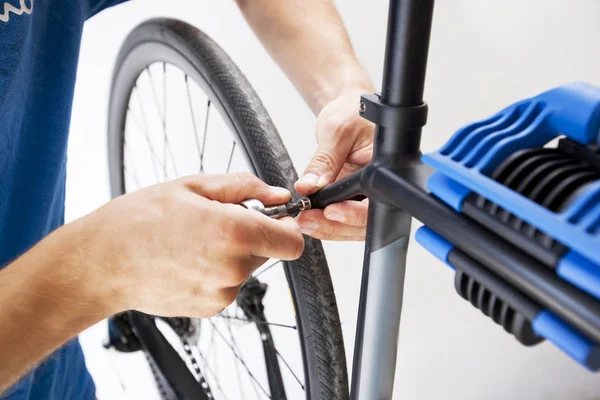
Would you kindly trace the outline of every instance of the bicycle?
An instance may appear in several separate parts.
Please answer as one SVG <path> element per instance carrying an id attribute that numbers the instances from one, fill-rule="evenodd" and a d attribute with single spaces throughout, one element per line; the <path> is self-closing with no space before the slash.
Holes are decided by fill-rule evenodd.
<path id="1" fill-rule="evenodd" d="M 331 203 L 366 195 L 371 200 L 360 296 L 351 390 L 348 381 L 340 323 L 326 261 L 318 241 L 306 237 L 306 252 L 298 261 L 266 263 L 242 289 L 237 302 L 219 315 L 207 320 L 155 317 L 131 311 L 111 318 L 109 348 L 144 355 L 163 399 L 244 398 L 243 395 L 280 399 L 391 399 L 401 312 L 405 264 L 412 216 L 427 225 L 416 233 L 419 242 L 456 271 L 457 292 L 527 346 L 549 339 L 591 370 L 600 368 L 600 308 L 598 288 L 600 257 L 597 250 L 600 209 L 592 204 L 600 192 L 600 163 L 596 147 L 600 95 L 588 87 L 570 86 L 512 106 L 490 118 L 462 128 L 441 151 L 421 158 L 420 135 L 428 114 L 423 95 L 434 0 L 390 0 L 382 93 L 362 96 L 360 114 L 375 123 L 375 152 L 370 166 L 310 196 L 311 206 L 320 209 Z M 228 172 L 246 168 L 270 184 L 291 188 L 297 176 L 266 110 L 237 67 L 212 40 L 193 27 L 177 20 L 155 19 L 138 26 L 127 39 L 119 55 L 113 79 L 109 117 L 109 161 L 113 197 L 147 184 L 134 174 L 141 163 L 153 182 L 174 178 L 184 172 Z M 187 102 L 191 129 L 185 144 L 173 135 L 165 99 L 168 93 Z M 527 129 L 539 133 L 539 120 L 550 121 L 545 132 L 523 145 L 504 148 L 504 158 L 486 139 L 502 131 L 500 140 Z M 569 206 L 587 226 L 558 221 L 557 215 Z M 223 369 L 223 362 L 238 387 L 223 387 L 218 378 Z M 560 132 L 569 136 L 555 149 L 543 150 L 543 145 Z M 558 104 L 571 111 L 574 102 L 583 112 L 576 118 L 549 108 Z M 142 99 L 149 99 L 155 108 L 154 123 L 148 120 Z M 214 127 L 231 132 L 232 138 L 207 134 Z M 459 143 L 472 139 L 479 158 Z M 286 286 L 291 294 L 293 307 L 281 299 Z M 551 177 L 521 185 L 525 176 Z M 143 160 L 130 149 L 148 149 Z M 275 346 L 284 342 L 299 344 L 292 349 Z M 230 357 L 214 356 L 220 346 Z M 192 159 L 190 165 L 176 166 L 176 161 Z M 162 108 L 157 84 L 163 84 Z M 197 98 L 204 98 L 200 117 Z M 193 150 L 196 158 L 179 156 Z M 212 140 L 212 152 L 205 151 Z"/>

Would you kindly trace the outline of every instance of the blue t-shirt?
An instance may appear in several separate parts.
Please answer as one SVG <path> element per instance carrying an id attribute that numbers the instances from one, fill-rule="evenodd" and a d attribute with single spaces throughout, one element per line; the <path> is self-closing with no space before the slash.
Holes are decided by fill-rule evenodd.
<path id="1" fill-rule="evenodd" d="M 125 0 L 0 0 L 0 267 L 9 263 L 63 223 L 64 209 L 66 149 L 82 28 L 85 20 L 105 8 Z M 73 340 L 57 351 L 1 396 L 1 400 L 43 399 L 62 400 L 95 398 L 95 386 L 86 368 L 82 351 L 77 340 Z M 0 365 L 11 360 L 0 360 Z"/>

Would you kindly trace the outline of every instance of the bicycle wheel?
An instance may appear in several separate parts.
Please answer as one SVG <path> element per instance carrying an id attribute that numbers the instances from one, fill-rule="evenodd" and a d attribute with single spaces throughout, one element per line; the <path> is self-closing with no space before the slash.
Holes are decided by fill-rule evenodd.
<path id="1" fill-rule="evenodd" d="M 153 374 L 163 399 L 213 398 L 222 399 L 270 398 L 275 399 L 346 399 L 348 395 L 346 364 L 338 312 L 326 259 L 319 241 L 305 237 L 305 251 L 301 258 L 292 262 L 271 261 L 259 269 L 242 289 L 235 303 L 211 319 L 159 318 L 131 311 L 112 318 L 110 325 L 112 347 L 122 351 L 142 350 L 146 357 L 137 357 Z M 219 173 L 248 170 L 269 184 L 292 188 L 297 175 L 275 127 L 253 89 L 236 66 L 218 45 L 193 26 L 177 20 L 155 19 L 139 25 L 127 38 L 118 57 L 113 78 L 109 113 L 108 142 L 111 188 L 113 197 L 156 183 L 191 173 Z"/>

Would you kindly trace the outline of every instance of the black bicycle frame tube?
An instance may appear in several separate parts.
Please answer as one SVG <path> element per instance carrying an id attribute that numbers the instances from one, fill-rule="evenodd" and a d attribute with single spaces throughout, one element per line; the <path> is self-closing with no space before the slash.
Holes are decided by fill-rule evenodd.
<path id="1" fill-rule="evenodd" d="M 353 364 L 351 399 L 391 399 L 393 389 L 399 328 L 403 294 L 405 265 L 412 216 L 405 211 L 374 199 L 370 199 L 368 222 Z M 390 0 L 383 80 L 380 101 L 384 106 L 399 107 L 416 107 L 422 104 L 429 40 L 433 10 L 433 0 Z M 421 127 L 407 127 L 399 128 L 375 126 L 374 156 L 371 165 L 397 166 L 419 158 Z"/>

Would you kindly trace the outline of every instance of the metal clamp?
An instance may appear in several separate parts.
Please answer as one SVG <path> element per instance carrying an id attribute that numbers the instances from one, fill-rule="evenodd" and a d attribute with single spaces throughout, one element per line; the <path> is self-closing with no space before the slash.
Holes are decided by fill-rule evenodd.
<path id="1" fill-rule="evenodd" d="M 418 106 L 412 107 L 396 107 L 388 105 L 382 103 L 378 94 L 366 94 L 361 96 L 360 108 L 359 109 L 360 116 L 380 126 L 384 126 L 389 128 L 404 129 L 418 129 L 425 125 L 427 120 L 428 106 L 425 102 Z"/>

